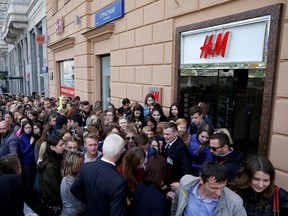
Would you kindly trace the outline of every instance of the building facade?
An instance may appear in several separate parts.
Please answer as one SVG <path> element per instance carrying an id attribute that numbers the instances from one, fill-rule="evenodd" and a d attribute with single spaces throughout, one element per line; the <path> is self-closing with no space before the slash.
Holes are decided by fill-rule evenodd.
<path id="1" fill-rule="evenodd" d="M 142 103 L 146 94 L 152 92 L 167 112 L 172 103 L 179 102 L 188 118 L 188 108 L 202 101 L 210 104 L 210 116 L 215 126 L 230 128 L 236 146 L 242 149 L 247 157 L 251 154 L 259 154 L 269 157 L 276 168 L 277 176 L 276 183 L 288 190 L 288 170 L 285 159 L 288 152 L 288 114 L 288 89 L 287 85 L 288 49 L 287 39 L 288 35 L 288 11 L 287 0 L 269 0 L 265 1 L 249 0 L 138 0 L 46 0 L 48 48 L 49 95 L 56 97 L 61 95 L 72 96 L 80 96 L 82 100 L 93 102 L 101 100 L 105 108 L 110 101 L 118 108 L 123 98 Z"/>
<path id="2" fill-rule="evenodd" d="M 47 71 L 48 67 L 47 55 L 48 55 L 47 49 L 46 18 L 46 5 L 44 0 L 11 0 L 6 2 L 7 10 L 2 24 L 1 33 L 1 43 L 5 44 L 6 49 L 1 58 L 1 64 L 5 63 L 8 72 L 7 79 L 7 87 L 9 92 L 13 94 L 22 93 L 30 95 L 34 92 L 40 93 L 45 92 L 48 97 L 48 75 Z"/>

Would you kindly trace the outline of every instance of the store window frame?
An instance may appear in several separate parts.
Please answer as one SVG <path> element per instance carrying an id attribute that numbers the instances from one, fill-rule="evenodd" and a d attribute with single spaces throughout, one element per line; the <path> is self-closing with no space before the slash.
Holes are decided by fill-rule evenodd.
<path id="1" fill-rule="evenodd" d="M 181 71 L 180 67 L 181 49 L 181 33 L 183 32 L 205 28 L 243 20 L 248 19 L 264 16 L 271 16 L 270 20 L 269 39 L 266 68 L 265 82 L 264 86 L 262 110 L 260 131 L 259 134 L 259 140 L 258 151 L 259 155 L 266 156 L 268 155 L 268 150 L 270 135 L 269 131 L 270 131 L 272 119 L 273 95 L 275 88 L 275 77 L 277 77 L 273 74 L 277 71 L 278 61 L 278 54 L 280 37 L 282 13 L 283 9 L 283 4 L 277 4 L 257 9 L 236 14 L 215 19 L 176 28 L 175 43 L 175 66 L 174 81 L 174 97 L 175 101 L 179 101 L 180 83 L 179 84 Z"/>
<path id="2" fill-rule="evenodd" d="M 60 94 L 65 96 L 74 97 L 75 95 L 75 88 L 74 69 L 74 59 L 65 59 L 67 60 L 60 61 L 58 62 L 59 68 L 59 80 L 60 90 Z"/>

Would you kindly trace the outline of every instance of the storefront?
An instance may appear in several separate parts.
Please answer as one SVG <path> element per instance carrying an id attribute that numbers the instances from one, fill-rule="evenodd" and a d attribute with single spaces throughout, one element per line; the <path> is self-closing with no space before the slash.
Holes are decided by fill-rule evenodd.
<path id="1" fill-rule="evenodd" d="M 234 142 L 236 146 L 242 149 L 246 156 L 252 153 L 267 156 L 268 150 L 269 138 L 268 133 L 270 128 L 272 103 L 273 99 L 273 89 L 275 77 L 276 64 L 268 59 L 274 59 L 277 55 L 274 48 L 278 46 L 275 39 L 280 37 L 273 32 L 280 32 L 280 24 L 279 19 L 280 9 L 280 5 L 275 5 L 269 7 L 263 8 L 213 20 L 177 28 L 178 44 L 180 47 L 180 58 L 177 65 L 180 65 L 179 87 L 180 95 L 179 101 L 185 113 L 186 117 L 189 117 L 188 111 L 190 107 L 202 101 L 210 105 L 210 110 L 209 114 L 213 124 L 218 128 L 227 128 L 231 131 Z"/>

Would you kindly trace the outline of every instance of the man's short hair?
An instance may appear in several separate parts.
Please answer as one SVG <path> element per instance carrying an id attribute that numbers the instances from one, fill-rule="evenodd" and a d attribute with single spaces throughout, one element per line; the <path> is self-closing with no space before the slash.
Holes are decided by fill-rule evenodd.
<path id="1" fill-rule="evenodd" d="M 145 133 L 141 131 L 142 132 L 137 133 L 134 138 L 134 141 L 137 146 L 142 145 L 146 145 L 149 141 L 149 139 L 147 135 L 145 134 L 147 133 Z"/>
<path id="2" fill-rule="evenodd" d="M 56 118 L 56 123 L 54 127 L 56 129 L 60 129 L 62 128 L 64 124 L 66 125 L 68 121 L 67 117 L 63 115 L 58 115 Z"/>
<path id="3" fill-rule="evenodd" d="M 89 105 L 89 101 L 81 101 L 80 104 L 84 106 Z"/>
<path id="4" fill-rule="evenodd" d="M 80 97 L 79 96 L 75 96 L 72 101 L 74 102 L 77 101 L 75 100 L 80 101 Z"/>
<path id="5" fill-rule="evenodd" d="M 45 100 L 43 101 L 47 101 L 51 102 L 51 99 L 48 97 L 47 97 L 43 99 Z"/>
<path id="6" fill-rule="evenodd" d="M 201 107 L 197 105 L 193 106 L 189 109 L 189 115 L 192 116 L 197 113 L 200 115 L 204 112 L 203 111 Z"/>
<path id="7" fill-rule="evenodd" d="M 122 101 L 122 105 L 124 105 L 128 103 L 130 104 L 130 100 L 128 98 L 124 98 Z"/>
<path id="8" fill-rule="evenodd" d="M 228 177 L 228 175 L 227 168 L 223 165 L 216 161 L 208 161 L 204 163 L 200 169 L 199 173 L 201 178 L 202 178 L 204 183 L 205 183 L 210 179 L 212 178 L 216 180 L 217 183 L 222 183 L 227 181 Z"/>
<path id="9" fill-rule="evenodd" d="M 93 132 L 89 132 L 89 133 L 85 135 L 83 139 L 84 143 L 85 143 L 87 138 L 93 139 L 98 141 L 97 142 L 99 141 L 99 137 L 97 133 Z"/>
<path id="10" fill-rule="evenodd" d="M 229 137 L 224 133 L 216 133 L 210 136 L 210 140 L 217 140 L 219 141 L 219 145 L 221 146 L 228 145 L 229 147 L 230 142 Z"/>
<path id="11" fill-rule="evenodd" d="M 75 114 L 71 116 L 71 120 L 74 120 L 72 121 L 77 122 L 80 127 L 82 127 L 83 123 L 83 119 L 81 115 L 79 114 Z"/>
<path id="12" fill-rule="evenodd" d="M 171 128 L 173 132 L 178 131 L 177 125 L 173 122 L 166 122 L 163 127 L 163 129 L 166 129 Z"/>
<path id="13" fill-rule="evenodd" d="M 114 157 L 118 155 L 116 154 L 123 153 L 120 151 L 123 151 L 125 142 L 124 142 L 123 138 L 119 135 L 115 134 L 110 134 L 105 138 L 102 150 L 104 156 L 106 155 L 110 157 Z"/>

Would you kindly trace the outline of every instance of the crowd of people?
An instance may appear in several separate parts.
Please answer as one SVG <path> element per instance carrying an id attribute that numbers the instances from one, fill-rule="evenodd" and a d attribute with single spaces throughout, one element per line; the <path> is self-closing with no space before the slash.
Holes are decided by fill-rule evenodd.
<path id="1" fill-rule="evenodd" d="M 48 216 L 114 215 L 156 216 L 181 215 L 189 216 L 200 215 L 238 216 L 252 215 L 271 216 L 276 214 L 288 216 L 288 193 L 282 188 L 276 193 L 274 166 L 267 158 L 255 155 L 250 157 L 245 161 L 240 150 L 233 146 L 233 141 L 227 128 L 215 128 L 209 116 L 208 103 L 200 102 L 189 109 L 189 119 L 185 119 L 179 105 L 175 103 L 170 106 L 169 113 L 165 114 L 160 104 L 156 103 L 154 95 L 149 93 L 141 104 L 136 102 L 131 103 L 127 97 L 122 100 L 122 106 L 118 108 L 111 104 L 104 110 L 99 100 L 92 104 L 88 101 L 81 101 L 79 96 L 72 98 L 68 97 L 50 98 L 35 94 L 31 97 L 20 94 L 16 95 L 2 94 L 0 98 L 0 174 L 0 215 L 24 215 L 25 210 L 30 209 L 40 216 Z M 275 206 L 275 197 L 279 197 L 279 210 Z"/>

